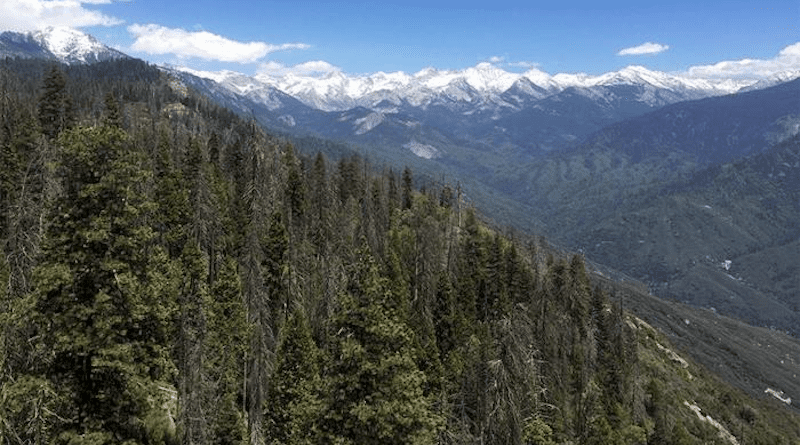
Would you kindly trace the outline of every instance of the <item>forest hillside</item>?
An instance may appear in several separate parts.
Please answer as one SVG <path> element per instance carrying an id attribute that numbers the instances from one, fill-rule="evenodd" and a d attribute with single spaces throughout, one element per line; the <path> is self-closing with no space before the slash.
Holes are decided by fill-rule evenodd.
<path id="1" fill-rule="evenodd" d="M 620 307 L 613 286 L 591 281 L 582 256 L 556 253 L 543 241 L 508 235 L 485 225 L 467 205 L 457 184 L 416 189 L 413 171 L 382 169 L 354 156 L 328 161 L 324 155 L 303 156 L 290 144 L 202 98 L 158 70 L 135 59 L 71 67 L 8 58 L 0 66 L 0 207 L 0 241 L 0 439 L 2 444 L 433 444 L 797 444 L 800 440 L 800 417 L 777 400 L 752 398 L 681 355 L 657 329 Z"/>

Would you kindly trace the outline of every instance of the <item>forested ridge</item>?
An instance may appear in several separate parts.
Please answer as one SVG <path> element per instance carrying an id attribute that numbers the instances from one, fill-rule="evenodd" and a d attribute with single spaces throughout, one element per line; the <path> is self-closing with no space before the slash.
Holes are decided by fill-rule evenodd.
<path id="1" fill-rule="evenodd" d="M 554 253 L 544 242 L 490 228 L 463 202 L 458 184 L 430 184 L 418 191 L 412 170 L 383 169 L 355 156 L 327 160 L 324 153 L 298 153 L 290 143 L 207 101 L 142 61 L 129 60 L 74 67 L 8 59 L 0 64 L 0 190 L 2 255 L 0 265 L 0 444 L 251 444 L 382 443 L 503 444 L 690 444 L 699 443 L 796 444 L 800 438 L 800 419 L 774 402 L 750 399 L 696 365 L 677 359 L 665 338 L 641 320 L 624 311 L 612 289 L 592 282 L 581 257 Z"/>

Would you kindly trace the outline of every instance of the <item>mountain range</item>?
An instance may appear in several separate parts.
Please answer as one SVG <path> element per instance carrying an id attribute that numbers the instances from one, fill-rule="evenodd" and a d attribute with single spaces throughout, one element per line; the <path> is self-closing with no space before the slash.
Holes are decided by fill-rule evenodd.
<path id="1" fill-rule="evenodd" d="M 272 87 L 297 98 L 307 105 L 325 111 L 342 111 L 356 107 L 383 108 L 388 103 L 398 106 L 409 105 L 422 108 L 450 102 L 466 102 L 478 106 L 495 106 L 518 110 L 526 99 L 538 99 L 558 93 L 570 88 L 589 89 L 625 85 L 639 85 L 647 87 L 639 99 L 654 105 L 669 101 L 731 93 L 754 84 L 754 80 L 700 79 L 651 71 L 641 66 L 631 66 L 619 71 L 596 76 L 581 74 L 563 74 L 550 75 L 534 68 L 522 74 L 508 72 L 488 62 L 483 62 L 473 67 L 457 71 L 428 68 L 413 74 L 401 72 L 389 73 L 380 72 L 362 76 L 350 76 L 338 71 L 329 72 L 323 76 L 304 76 L 290 73 L 277 76 L 261 74 L 251 77 L 228 71 L 214 73 L 196 71 L 185 68 L 178 69 L 198 76 L 212 79 L 243 95 L 251 91 Z M 660 98 L 658 91 L 669 90 L 677 95 L 673 98 Z"/>
<path id="2" fill-rule="evenodd" d="M 767 252 L 786 254 L 778 262 L 792 261 L 790 245 L 797 236 L 797 184 L 780 191 L 765 185 L 775 180 L 748 170 L 751 160 L 772 150 L 796 151 L 795 137 L 800 131 L 800 72 L 786 72 L 767 80 L 716 80 L 694 79 L 631 67 L 601 76 L 549 75 L 533 70 L 521 75 L 508 73 L 487 63 L 462 71 L 425 70 L 413 75 L 398 73 L 350 77 L 336 71 L 319 80 L 291 75 L 253 78 L 228 72 L 212 74 L 172 69 L 173 74 L 222 103 L 258 119 L 264 126 L 295 135 L 313 135 L 354 144 L 366 155 L 394 164 L 406 164 L 443 181 L 459 180 L 475 204 L 498 222 L 546 236 L 644 282 L 659 294 L 720 311 L 762 326 L 773 326 L 799 335 L 800 313 L 793 296 L 800 285 L 783 279 L 781 286 L 769 285 L 766 271 L 750 280 L 730 280 L 730 271 L 719 266 L 733 260 L 737 271 L 745 254 L 762 259 Z M 740 190 L 713 190 L 695 185 L 726 165 L 746 183 Z M 781 209 L 770 214 L 770 204 Z M 787 154 L 770 159 L 792 158 Z M 782 174 L 797 174 L 791 168 Z"/>
<path id="3" fill-rule="evenodd" d="M 799 335 L 800 317 L 798 258 L 800 231 L 800 157 L 800 71 L 788 71 L 768 79 L 701 79 L 632 67 L 599 76 L 568 74 L 550 75 L 534 69 L 518 75 L 485 63 L 460 71 L 424 70 L 416 74 L 396 73 L 350 76 L 335 70 L 324 76 L 271 75 L 248 76 L 234 72 L 208 73 L 173 67 L 161 67 L 166 74 L 241 115 L 252 117 L 268 129 L 299 140 L 311 136 L 345 143 L 366 157 L 400 167 L 405 164 L 432 183 L 461 183 L 465 198 L 500 225 L 509 225 L 533 234 L 541 234 L 570 249 L 583 251 L 600 276 L 614 276 L 641 283 L 658 295 Z M 0 35 L 0 57 L 35 57 L 67 63 L 83 63 L 128 57 L 76 31 L 53 28 L 39 33 Z M 683 329 L 680 324 L 661 322 L 672 330 Z"/>
<path id="4" fill-rule="evenodd" d="M 285 74 L 278 77 L 261 74 L 253 77 L 231 72 L 208 73 L 181 68 L 169 68 L 171 73 L 232 109 L 251 116 L 271 129 L 297 135 L 314 135 L 367 147 L 371 151 L 413 163 L 410 156 L 455 163 L 499 155 L 497 162 L 527 160 L 574 145 L 604 127 L 675 103 L 743 92 L 755 88 L 761 89 L 799 77 L 800 71 L 788 71 L 767 79 L 701 79 L 675 74 L 662 73 L 635 66 L 599 76 L 572 74 L 549 75 L 533 68 L 524 74 L 510 73 L 488 63 L 459 71 L 441 71 L 431 68 L 415 73 L 378 73 L 367 76 L 351 76 L 335 71 L 320 77 Z"/>

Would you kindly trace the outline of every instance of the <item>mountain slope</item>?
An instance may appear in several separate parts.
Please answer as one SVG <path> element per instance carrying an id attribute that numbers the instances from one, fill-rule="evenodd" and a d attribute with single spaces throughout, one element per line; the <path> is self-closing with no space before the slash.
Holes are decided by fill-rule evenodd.
<path id="1" fill-rule="evenodd" d="M 619 287 L 610 298 L 589 282 L 581 257 L 552 252 L 537 239 L 523 245 L 484 225 L 444 190 L 415 191 L 410 171 L 399 188 L 396 175 L 372 176 L 363 159 L 341 159 L 334 168 L 322 158 L 298 158 L 290 144 L 270 136 L 142 63 L 137 76 L 108 79 L 131 65 L 130 61 L 65 69 L 96 88 L 71 88 L 76 103 L 100 103 L 108 92 L 127 91 L 116 119 L 110 106 L 99 117 L 83 107 L 76 119 L 88 126 L 65 130 L 58 143 L 66 146 L 61 169 L 33 168 L 26 162 L 3 164 L 5 178 L 67 180 L 67 188 L 15 187 L 34 197 L 3 193 L 4 205 L 25 211 L 6 215 L 32 224 L 12 224 L 0 263 L 0 277 L 14 284 L 20 267 L 35 268 L 21 250 L 44 233 L 50 240 L 33 261 L 45 262 L 27 288 L 2 286 L 0 327 L 0 387 L 2 431 L 21 443 L 43 440 L 129 441 L 176 444 L 195 436 L 209 440 L 276 441 L 301 424 L 311 441 L 395 442 L 524 443 L 539 439 L 578 443 L 600 440 L 610 443 L 714 443 L 724 431 L 747 443 L 792 443 L 800 438 L 800 417 L 776 399 L 747 397 L 691 361 L 677 361 L 671 341 L 616 305 Z M 37 94 L 30 76 L 8 76 L 14 87 L 7 106 L 21 112 L 3 114 L 3 128 L 16 128 Z M 37 167 L 59 148 L 45 138 L 22 135 L 3 148 L 18 148 Z M 163 359 L 151 367 L 134 360 L 138 351 L 161 353 Z M 133 236 L 148 246 L 148 256 L 126 248 Z M 73 231 L 87 218 L 101 222 L 97 230 Z M 719 336 L 710 323 L 690 335 Z M 148 262 L 141 273 L 128 272 L 135 261 Z M 781 381 L 749 374 L 758 385 Z M 11 61 L 2 70 L 33 64 Z M 119 230 L 127 222 L 143 230 Z M 793 352 L 791 340 L 779 350 Z M 80 358 L 97 352 L 97 361 Z M 114 216 L 106 231 L 103 220 Z"/>
<path id="2" fill-rule="evenodd" d="M 765 89 L 671 105 L 654 112 L 606 128 L 589 138 L 585 145 L 608 146 L 626 154 L 636 162 L 649 157 L 657 157 L 673 151 L 680 151 L 701 165 L 720 164 L 749 154 L 771 144 L 787 139 L 800 132 L 800 78 Z"/>
<path id="3" fill-rule="evenodd" d="M 615 212 L 598 214 L 591 225 L 570 235 L 595 260 L 624 271 L 649 283 L 656 293 L 700 306 L 709 307 L 762 326 L 774 326 L 800 336 L 800 309 L 796 296 L 800 288 L 796 278 L 797 244 L 800 233 L 800 141 L 796 137 L 763 152 L 721 167 L 714 167 L 698 173 L 684 185 L 662 193 L 638 206 L 622 206 Z"/>
<path id="4" fill-rule="evenodd" d="M 598 218 L 622 209 L 633 208 L 654 197 L 673 184 L 685 180 L 703 168 L 719 164 L 766 149 L 778 141 L 789 139 L 800 132 L 798 121 L 800 114 L 800 79 L 767 89 L 736 95 L 679 103 L 608 127 L 590 136 L 583 144 L 530 162 L 525 166 L 526 178 L 509 190 L 517 199 L 542 208 L 566 235 L 572 230 L 590 225 Z M 563 221 L 574 221 L 575 226 L 565 227 Z M 582 215 L 594 215 L 588 219 Z"/>

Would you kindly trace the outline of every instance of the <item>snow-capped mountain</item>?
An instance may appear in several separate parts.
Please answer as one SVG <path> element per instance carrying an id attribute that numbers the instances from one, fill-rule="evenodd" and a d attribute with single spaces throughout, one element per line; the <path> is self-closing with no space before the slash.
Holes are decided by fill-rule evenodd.
<path id="1" fill-rule="evenodd" d="M 430 67 L 413 74 L 400 72 L 350 76 L 336 70 L 323 76 L 288 74 L 273 76 L 263 73 L 251 78 L 234 73 L 206 73 L 209 77 L 219 81 L 220 76 L 224 76 L 226 82 L 237 88 L 257 82 L 280 90 L 315 108 L 326 111 L 342 111 L 358 106 L 370 108 L 384 101 L 388 101 L 397 105 L 404 103 L 418 107 L 424 107 L 435 103 L 440 99 L 474 103 L 483 102 L 498 102 L 498 96 L 508 91 L 516 85 L 518 90 L 537 90 L 536 96 L 558 93 L 568 88 L 590 89 L 600 87 L 631 85 L 644 87 L 647 91 L 666 90 L 675 93 L 675 101 L 734 93 L 757 82 L 749 79 L 737 80 L 701 79 L 653 71 L 639 66 L 631 66 L 618 71 L 595 76 L 562 73 L 550 75 L 537 69 L 532 69 L 524 73 L 512 73 L 486 62 L 463 70 L 438 70 Z"/>
<path id="2" fill-rule="evenodd" d="M 407 150 L 429 160 L 428 153 L 454 153 L 452 148 L 470 145 L 482 150 L 504 147 L 533 156 L 572 145 L 603 127 L 674 103 L 724 95 L 787 81 L 799 77 L 800 72 L 788 72 L 769 80 L 700 78 L 654 71 L 638 66 L 630 66 L 618 71 L 595 76 L 563 73 L 552 75 L 534 68 L 522 73 L 510 73 L 488 62 L 463 70 L 440 70 L 428 68 L 413 74 L 399 72 L 352 76 L 335 70 L 323 75 L 302 75 L 295 73 L 276 75 L 260 74 L 252 77 L 230 71 L 211 73 L 179 68 L 170 69 L 173 74 L 198 87 L 226 105 L 257 118 L 264 124 L 291 132 L 313 133 L 328 138 L 381 147 L 387 150 Z M 413 147 L 427 146 L 424 157 Z"/>
<path id="3" fill-rule="evenodd" d="M 255 76 L 257 80 L 280 90 L 315 108 L 326 111 L 341 111 L 359 106 L 370 108 L 384 101 L 388 101 L 397 105 L 407 103 L 413 106 L 427 106 L 439 95 L 454 100 L 471 101 L 495 94 L 499 94 L 511 87 L 519 77 L 486 63 L 461 71 L 440 71 L 429 67 L 412 75 L 402 72 L 387 73 L 381 72 L 363 76 L 348 76 L 336 70 L 324 76 L 303 76 L 295 74 L 288 74 L 278 77 L 262 74 Z"/>
<path id="4" fill-rule="evenodd" d="M 40 58 L 57 61 L 68 64 L 81 64 L 128 58 L 125 54 L 103 44 L 93 37 L 75 29 L 64 27 L 49 27 L 40 31 L 23 33 L 11 32 L 3 32 L 0 36 L 0 57 Z"/>
<path id="5" fill-rule="evenodd" d="M 270 111 L 274 111 L 286 105 L 287 99 L 291 100 L 291 97 L 271 85 L 265 84 L 254 78 L 238 73 L 229 71 L 217 72 L 204 72 L 184 68 L 178 69 L 170 68 L 167 70 L 182 78 L 188 83 L 198 87 L 202 90 L 213 90 L 214 95 L 224 94 L 234 101 L 237 96 L 246 98 L 265 107 Z M 209 85 L 202 79 L 213 81 L 216 85 Z M 181 76 L 182 72 L 191 76 Z"/>

